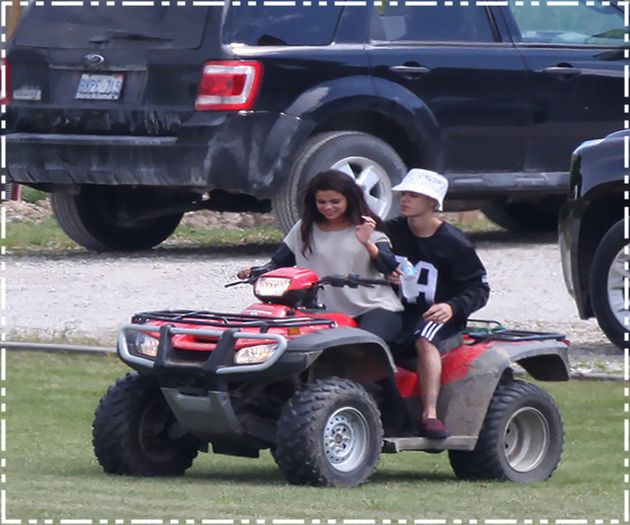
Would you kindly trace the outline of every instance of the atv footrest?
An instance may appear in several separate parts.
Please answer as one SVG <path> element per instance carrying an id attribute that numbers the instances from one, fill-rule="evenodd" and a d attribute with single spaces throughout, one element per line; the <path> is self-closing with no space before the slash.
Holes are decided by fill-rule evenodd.
<path id="1" fill-rule="evenodd" d="M 477 438 L 472 436 L 453 436 L 443 439 L 432 439 L 421 437 L 387 437 L 383 439 L 383 453 L 396 453 L 407 450 L 446 450 L 450 449 L 457 450 L 472 450 L 475 446 Z"/>

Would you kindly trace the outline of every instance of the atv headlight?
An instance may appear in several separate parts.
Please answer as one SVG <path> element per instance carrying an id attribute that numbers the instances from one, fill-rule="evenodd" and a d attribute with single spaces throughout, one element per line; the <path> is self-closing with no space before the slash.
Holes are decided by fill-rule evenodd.
<path id="1" fill-rule="evenodd" d="M 292 279 L 275 277 L 261 277 L 255 282 L 254 291 L 255 295 L 266 297 L 281 297 L 288 289 Z"/>
<path id="2" fill-rule="evenodd" d="M 271 357 L 276 349 L 276 345 L 268 345 L 264 344 L 262 345 L 256 345 L 243 348 L 237 351 L 234 358 L 234 362 L 237 364 L 255 364 L 264 362 Z"/>
<path id="3" fill-rule="evenodd" d="M 135 337 L 134 342 L 135 348 L 137 353 L 143 355 L 150 357 L 156 357 L 157 355 L 159 340 L 146 334 L 140 331 Z"/>

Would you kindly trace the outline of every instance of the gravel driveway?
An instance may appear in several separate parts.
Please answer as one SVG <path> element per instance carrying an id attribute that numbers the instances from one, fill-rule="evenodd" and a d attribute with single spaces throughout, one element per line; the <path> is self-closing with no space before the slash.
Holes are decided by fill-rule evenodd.
<path id="1" fill-rule="evenodd" d="M 36 336 L 65 335 L 95 337 L 104 342 L 113 342 L 116 331 L 135 312 L 154 309 L 175 308 L 213 309 L 219 311 L 237 311 L 255 300 L 247 286 L 226 289 L 222 286 L 233 279 L 238 268 L 267 260 L 270 248 L 258 248 L 254 246 L 235 249 L 185 249 L 163 248 L 147 254 L 121 255 L 99 255 L 79 252 L 7 257 L 7 327 L 10 337 L 32 338 Z M 474 317 L 500 320 L 516 328 L 565 332 L 578 349 L 611 355 L 619 353 L 608 342 L 594 320 L 583 321 L 578 318 L 574 304 L 566 291 L 562 276 L 559 252 L 554 238 L 515 238 L 504 232 L 473 236 L 480 255 L 488 270 L 492 291 L 489 304 Z"/>

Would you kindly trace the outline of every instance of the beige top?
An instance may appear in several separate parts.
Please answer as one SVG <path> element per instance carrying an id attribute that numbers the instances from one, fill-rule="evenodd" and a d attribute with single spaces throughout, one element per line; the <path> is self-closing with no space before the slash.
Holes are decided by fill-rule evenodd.
<path id="1" fill-rule="evenodd" d="M 353 273 L 365 278 L 382 279 L 383 275 L 375 269 L 366 248 L 356 239 L 354 226 L 337 231 L 324 232 L 315 224 L 313 228 L 311 243 L 313 251 L 305 256 L 302 252 L 303 244 L 300 229 L 302 221 L 298 221 L 285 237 L 284 242 L 295 255 L 296 265 L 314 270 L 321 277 L 336 274 L 344 276 Z M 319 299 L 329 310 L 342 312 L 353 317 L 357 317 L 376 307 L 392 311 L 403 311 L 403 306 L 391 286 L 375 285 L 373 287 L 360 286 L 356 288 L 324 286 L 319 295 Z M 385 233 L 374 231 L 369 239 L 373 242 L 390 242 Z"/>

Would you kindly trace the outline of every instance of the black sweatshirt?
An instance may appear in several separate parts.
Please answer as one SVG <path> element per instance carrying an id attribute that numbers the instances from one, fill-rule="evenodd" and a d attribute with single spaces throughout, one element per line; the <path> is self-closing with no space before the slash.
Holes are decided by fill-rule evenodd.
<path id="1" fill-rule="evenodd" d="M 472 244 L 460 230 L 446 222 L 442 223 L 432 237 L 424 238 L 415 236 L 411 231 L 404 216 L 385 222 L 385 231 L 389 237 L 395 254 L 406 257 L 418 270 L 417 289 L 417 296 L 409 301 L 403 300 L 407 312 L 420 316 L 432 304 L 445 302 L 453 308 L 454 321 L 463 329 L 470 314 L 487 304 L 490 289 L 487 280 L 486 271 Z"/>

